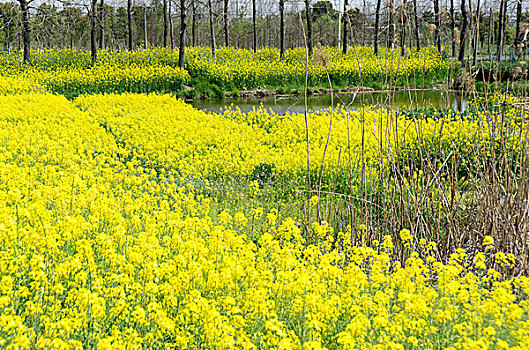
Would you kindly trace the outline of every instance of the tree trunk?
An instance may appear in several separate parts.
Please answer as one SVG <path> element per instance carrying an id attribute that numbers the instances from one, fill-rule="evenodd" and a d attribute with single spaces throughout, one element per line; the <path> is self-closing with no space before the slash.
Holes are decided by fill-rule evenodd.
<path id="1" fill-rule="evenodd" d="M 502 25 L 502 39 L 501 43 L 502 47 L 502 52 L 503 54 L 503 49 L 505 45 L 506 30 L 507 22 L 507 14 L 508 0 L 503 0 L 503 20 L 501 21 Z"/>
<path id="2" fill-rule="evenodd" d="M 381 0 L 377 0 L 375 16 L 375 26 L 374 31 L 375 29 L 374 38 L 374 52 L 378 57 L 378 38 L 379 32 L 380 18 Z"/>
<path id="3" fill-rule="evenodd" d="M 97 0 L 91 0 L 90 13 L 90 43 L 92 63 L 96 64 L 97 58 L 97 44 L 96 35 L 97 35 L 96 31 L 97 23 L 96 24 L 97 18 Z"/>
<path id="4" fill-rule="evenodd" d="M 104 40 L 105 34 L 104 27 L 105 13 L 104 4 L 104 0 L 100 0 L 99 10 L 100 16 L 100 21 L 99 26 L 100 24 L 99 41 L 99 47 L 101 50 L 104 49 L 105 45 Z"/>
<path id="5" fill-rule="evenodd" d="M 393 0 L 389 0 L 388 3 L 388 32 L 387 45 L 386 43 L 387 48 L 393 48 L 394 38 L 394 2 Z"/>
<path id="6" fill-rule="evenodd" d="M 252 14 L 253 34 L 253 49 L 255 53 L 257 50 L 257 13 L 256 0 L 252 0 Z"/>
<path id="7" fill-rule="evenodd" d="M 209 20 L 211 43 L 212 54 L 215 59 L 216 57 L 216 45 L 215 38 L 214 23 L 212 5 L 212 1 L 208 0 Z"/>
<path id="8" fill-rule="evenodd" d="M 434 9 L 435 25 L 434 40 L 437 47 L 439 54 L 441 51 L 440 27 L 441 21 L 440 19 L 439 0 L 433 0 Z M 467 0 L 461 0 L 463 2 Z"/>
<path id="9" fill-rule="evenodd" d="M 191 27 L 192 33 L 192 46 L 195 47 L 196 45 L 196 5 L 195 0 L 192 0 L 192 29 Z"/>
<path id="10" fill-rule="evenodd" d="M 345 56 L 347 54 L 348 46 L 348 27 L 349 23 L 347 9 L 348 11 L 348 0 L 344 0 L 343 15 L 342 19 L 343 27 L 343 33 L 342 44 L 343 44 L 342 48 L 342 52 Z"/>
<path id="11" fill-rule="evenodd" d="M 500 9 L 499 18 L 497 44 L 498 42 L 497 51 L 497 57 L 498 61 L 501 61 L 501 57 L 503 52 L 504 41 L 504 37 L 506 13 L 506 1 L 508 0 L 500 0 Z"/>
<path id="12" fill-rule="evenodd" d="M 279 0 L 280 23 L 280 58 L 283 62 L 284 59 L 285 49 L 285 33 L 284 12 L 284 0 Z"/>
<path id="13" fill-rule="evenodd" d="M 404 7 L 401 12 L 401 35 L 400 39 L 401 52 L 401 56 L 405 56 L 405 49 L 406 29 L 407 18 L 406 11 L 406 0 L 403 0 L 402 4 L 400 5 Z"/>
<path id="14" fill-rule="evenodd" d="M 171 49 L 174 49 L 174 36 L 173 32 L 174 30 L 173 26 L 172 7 L 172 0 L 169 0 L 168 7 L 169 25 L 169 33 L 170 43 Z"/>
<path id="15" fill-rule="evenodd" d="M 468 24 L 468 17 L 465 2 L 466 4 L 466 0 L 462 0 L 461 3 L 461 12 L 462 20 L 460 36 L 460 42 L 459 55 L 458 57 L 459 61 L 463 61 L 465 53 L 465 48 L 466 32 Z"/>
<path id="16" fill-rule="evenodd" d="M 133 44 L 133 30 L 132 11 L 132 0 L 127 0 L 127 9 L 128 29 L 128 50 L 131 51 L 134 49 Z"/>
<path id="17" fill-rule="evenodd" d="M 229 31 L 228 10 L 229 0 L 224 0 L 223 15 L 223 21 L 225 45 L 227 48 L 229 45 Z"/>
<path id="18" fill-rule="evenodd" d="M 355 26 L 356 28 L 359 24 L 360 19 L 361 21 L 361 39 L 360 37 L 360 33 L 358 33 L 358 29 L 355 30 L 358 36 L 358 40 L 354 42 L 357 43 L 361 42 L 362 46 L 366 46 L 365 36 L 366 30 L 366 16 L 362 15 L 357 19 L 355 21 Z M 365 14 L 367 13 L 366 8 L 366 0 L 362 0 L 362 7 L 361 14 Z M 352 32 L 352 27 L 351 30 Z"/>
<path id="19" fill-rule="evenodd" d="M 455 31 L 456 27 L 455 22 L 455 15 L 454 0 L 450 0 L 450 15 L 451 25 L 452 51 L 452 57 L 456 57 L 456 35 Z"/>
<path id="20" fill-rule="evenodd" d="M 168 42 L 169 29 L 168 20 L 168 0 L 163 0 L 163 46 L 167 48 Z"/>
<path id="21" fill-rule="evenodd" d="M 501 34 L 501 30 L 502 26 L 501 22 L 503 18 L 503 0 L 499 0 L 500 4 L 499 11 L 498 19 L 496 23 L 494 23 L 495 27 L 497 51 L 499 51 L 499 47 L 502 35 Z"/>
<path id="22" fill-rule="evenodd" d="M 473 46 L 473 57 L 472 66 L 476 66 L 477 60 L 478 47 L 480 40 L 480 18 L 481 4 L 481 0 L 478 0 L 477 3 L 475 14 L 475 28 Z"/>
<path id="23" fill-rule="evenodd" d="M 474 19 L 472 6 L 474 0 L 468 0 L 468 7 L 467 14 L 468 12 L 468 17 L 469 25 L 468 23 L 469 35 L 469 43 L 468 47 L 470 52 L 472 51 L 472 44 L 474 39 L 472 29 L 473 31 L 474 25 Z"/>
<path id="24" fill-rule="evenodd" d="M 503 7 L 504 5 L 503 12 L 503 19 L 501 23 L 502 23 L 502 42 L 501 40 L 502 47 L 502 51 L 503 53 L 503 48 L 505 44 L 506 32 L 507 20 L 507 16 L 508 0 L 503 0 Z"/>
<path id="25" fill-rule="evenodd" d="M 414 12 L 415 34 L 416 46 L 418 51 L 421 49 L 419 31 L 419 24 L 417 6 L 417 0 L 413 0 Z"/>
<path id="26" fill-rule="evenodd" d="M 515 41 L 515 45 L 519 45 L 522 41 L 520 26 L 522 14 L 522 0 L 517 0 L 516 15 L 516 26 Z"/>
<path id="27" fill-rule="evenodd" d="M 144 28 L 144 48 L 147 49 L 148 45 L 148 41 L 147 24 L 147 6 L 144 6 L 144 22 L 143 20 Z"/>
<path id="28" fill-rule="evenodd" d="M 185 0 L 180 0 L 180 21 L 179 44 L 179 66 L 180 68 L 184 68 L 185 50 L 185 44 L 186 22 L 186 17 Z"/>
<path id="29" fill-rule="evenodd" d="M 306 19 L 307 23 L 307 48 L 310 56 L 313 52 L 312 33 L 312 24 L 310 6 L 310 0 L 305 0 Z"/>
<path id="30" fill-rule="evenodd" d="M 29 9 L 28 6 L 29 2 L 25 0 L 19 0 L 20 7 L 22 18 L 22 32 L 23 54 L 23 59 L 26 64 L 30 64 L 30 51 L 31 47 L 30 34 Z"/>
<path id="31" fill-rule="evenodd" d="M 489 8 L 489 23 L 488 42 L 488 47 L 489 59 L 491 62 L 492 58 L 492 50 L 491 50 L 493 43 L 493 24 L 492 17 L 493 11 L 492 13 L 492 8 Z"/>

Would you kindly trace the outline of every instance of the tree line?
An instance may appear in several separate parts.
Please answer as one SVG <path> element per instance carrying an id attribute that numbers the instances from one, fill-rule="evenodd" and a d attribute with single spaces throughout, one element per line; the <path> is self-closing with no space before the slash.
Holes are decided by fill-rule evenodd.
<path id="1" fill-rule="evenodd" d="M 77 2 L 69 0 L 38 4 L 33 0 L 0 3 L 0 46 L 6 51 L 23 50 L 23 60 L 29 63 L 31 48 L 65 47 L 89 49 L 95 62 L 98 49 L 132 50 L 154 46 L 180 48 L 180 66 L 184 66 L 185 46 L 210 46 L 214 56 L 218 46 L 229 46 L 256 50 L 262 47 L 278 47 L 282 59 L 286 48 L 306 46 L 311 55 L 315 44 L 338 46 L 346 53 L 351 45 L 373 46 L 376 53 L 383 47 L 400 48 L 403 55 L 408 47 L 419 49 L 426 45 L 435 45 L 440 52 L 444 46 L 448 54 L 461 60 L 468 58 L 475 61 L 479 55 L 494 55 L 500 58 L 506 48 L 512 48 L 518 51 L 524 50 L 529 29 L 529 16 L 524 10 L 524 0 L 344 0 L 337 6 L 326 0 L 147 0 L 128 0 L 122 4 L 109 4 L 102 0 L 88 0 Z"/>

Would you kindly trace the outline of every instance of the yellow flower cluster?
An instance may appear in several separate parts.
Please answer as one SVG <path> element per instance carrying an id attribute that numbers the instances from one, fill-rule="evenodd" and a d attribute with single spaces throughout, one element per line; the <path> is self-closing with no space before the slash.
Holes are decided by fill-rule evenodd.
<path id="1" fill-rule="evenodd" d="M 182 88 L 184 84 L 190 80 L 189 74 L 185 70 L 168 66 L 132 66 L 123 67 L 111 65 L 98 65 L 89 69 L 74 70 L 69 68 L 50 71 L 44 71 L 33 69 L 32 68 L 23 73 L 29 78 L 42 84 L 47 87 L 48 91 L 66 95 L 68 97 L 74 97 L 83 94 L 93 93 L 150 92 L 154 91 L 161 92 L 170 92 L 177 91 Z"/>
<path id="2" fill-rule="evenodd" d="M 92 67 L 90 54 L 86 51 L 71 49 L 56 49 L 41 50 L 33 52 L 30 67 L 24 65 L 16 54 L 0 53 L 0 75 L 24 75 L 48 88 L 50 91 L 72 97 L 85 93 L 140 92 L 153 92 L 178 91 L 192 78 L 205 78 L 211 83 L 216 83 L 223 86 L 235 86 L 243 89 L 270 86 L 303 85 L 305 81 L 306 59 L 304 48 L 287 49 L 284 61 L 279 59 L 279 49 L 265 48 L 255 53 L 250 50 L 231 48 L 220 48 L 215 59 L 209 47 L 193 47 L 186 50 L 185 70 L 178 68 L 178 51 L 165 48 L 155 48 L 130 52 L 98 51 L 98 62 Z M 347 55 L 343 55 L 336 47 L 318 47 L 308 66 L 309 86 L 327 85 L 327 72 L 335 85 L 348 85 L 369 84 L 376 81 L 379 87 L 385 87 L 385 83 L 410 86 L 408 80 L 423 81 L 442 76 L 446 71 L 449 63 L 441 57 L 435 48 L 427 47 L 419 51 L 412 50 L 404 56 L 400 56 L 400 50 L 382 50 L 377 57 L 371 47 L 352 47 Z"/>
<path id="3" fill-rule="evenodd" d="M 271 157 L 283 158 L 282 169 L 290 168 L 289 161 L 303 156 L 296 143 L 303 141 L 300 116 L 289 116 L 264 128 L 222 115 L 207 115 L 167 96 L 150 95 L 96 96 L 78 98 L 74 103 L 61 96 L 38 93 L 0 96 L 0 299 L 0 347 L 9 349 L 26 348 L 88 348 L 115 349 L 158 348 L 322 349 L 326 348 L 391 349 L 478 348 L 525 349 L 529 347 L 529 278 L 508 278 L 502 273 L 512 264 L 511 256 L 481 254 L 473 260 L 461 248 L 446 263 L 436 262 L 435 242 L 417 241 L 406 229 L 401 232 L 410 246 L 409 259 L 402 265 L 395 262 L 391 237 L 360 247 L 351 246 L 351 232 L 336 232 L 324 222 L 309 225 L 319 245 L 305 245 L 305 233 L 293 219 L 283 217 L 276 209 L 263 213 L 262 208 L 249 208 L 253 216 L 265 216 L 260 236 L 250 240 L 245 229 L 249 221 L 244 214 L 224 210 L 217 219 L 210 215 L 209 202 L 176 177 L 176 171 L 197 176 L 217 171 L 245 173 L 247 166 Z M 335 112 L 337 131 L 354 124 L 358 115 Z M 313 127 L 328 122 L 329 114 L 315 112 L 309 116 Z M 325 142 L 324 131 L 313 131 L 313 145 Z M 380 135 L 375 122 L 370 123 L 366 134 Z M 331 146 L 346 148 L 345 133 Z M 368 110 L 365 118 L 387 112 Z M 483 245 L 494 244 L 488 237 Z M 410 127 L 406 120 L 399 128 Z"/>
<path id="4" fill-rule="evenodd" d="M 0 95 L 15 94 L 22 94 L 32 92 L 40 92 L 44 91 L 44 87 L 37 83 L 31 80 L 22 77 L 12 76 L 4 76 L 0 75 Z"/>
<path id="5" fill-rule="evenodd" d="M 117 53 L 110 51 L 100 51 L 100 58 L 97 64 L 92 66 L 89 54 L 85 51 L 68 49 L 49 49 L 35 52 L 30 66 L 23 65 L 14 57 L 9 56 L 5 53 L 0 54 L 0 76 L 17 77 L 24 76 L 27 80 L 41 85 L 51 92 L 65 95 L 70 98 L 83 94 L 92 93 L 151 92 L 172 92 L 180 90 L 190 79 L 188 72 L 177 65 L 172 65 L 162 59 L 150 60 L 146 59 L 145 53 L 141 51 L 130 53 Z M 162 50 L 160 55 L 170 50 Z"/>
<path id="6" fill-rule="evenodd" d="M 319 47 L 313 59 L 309 61 L 308 72 L 309 85 L 327 84 L 327 70 L 334 84 L 343 85 L 356 85 L 362 82 L 366 83 L 375 80 L 384 81 L 388 79 L 396 81 L 400 84 L 409 85 L 405 80 L 406 76 L 411 80 L 416 79 L 415 73 L 423 78 L 445 73 L 449 63 L 441 58 L 437 50 L 431 47 L 424 48 L 420 51 L 412 51 L 404 57 L 400 55 L 400 51 L 382 49 L 378 56 L 374 54 L 373 47 L 352 47 L 346 56 L 334 47 Z M 277 86 L 283 86 L 287 84 L 303 84 L 305 80 L 306 68 L 305 48 L 298 48 L 287 50 L 284 61 L 280 61 L 279 50 L 270 48 L 262 49 L 255 54 L 248 50 L 232 48 L 223 48 L 218 50 L 216 59 L 212 57 L 210 48 L 202 48 L 193 48 L 187 51 L 186 68 L 192 76 L 205 76 L 211 81 L 223 84 L 233 83 L 237 86 L 249 88 L 268 85 Z"/>
<path id="7" fill-rule="evenodd" d="M 266 133 L 258 128 L 250 125 L 241 124 L 234 120 L 220 116 L 209 115 L 196 109 L 182 101 L 166 95 L 113 94 L 111 95 L 92 95 L 78 97 L 74 102 L 82 109 L 87 111 L 117 139 L 131 156 L 137 156 L 144 166 L 151 168 L 161 167 L 188 178 L 231 174 L 238 175 L 248 175 L 254 166 L 273 156 L 270 149 L 266 144 Z"/>
<path id="8" fill-rule="evenodd" d="M 250 175 L 259 164 L 274 164 L 279 174 L 292 178 L 306 172 L 306 137 L 304 116 L 300 114 L 275 115 L 262 107 L 245 114 L 236 108 L 229 108 L 218 114 L 208 114 L 170 96 L 155 95 L 124 94 L 81 96 L 73 102 L 82 109 L 87 111 L 122 143 L 129 153 L 142 157 L 143 166 L 154 168 L 161 167 L 186 177 L 212 177 L 230 175 Z M 395 162 L 406 153 L 418 155 L 417 148 L 420 144 L 424 152 L 436 152 L 446 150 L 445 158 L 453 147 L 457 147 L 459 153 L 469 157 L 462 157 L 462 166 L 466 166 L 478 144 L 485 145 L 491 138 L 493 125 L 483 118 L 448 114 L 431 117 L 420 113 L 411 115 L 374 108 L 353 111 L 340 107 L 334 110 L 308 113 L 310 157 L 316 169 L 324 159 L 324 176 L 334 176 L 338 167 L 344 171 L 360 172 L 363 161 L 370 171 L 377 171 L 378 167 Z M 513 116 L 509 129 L 510 135 L 503 139 L 514 148 L 521 142 Z M 331 117 L 333 122 L 328 144 L 327 139 Z"/>

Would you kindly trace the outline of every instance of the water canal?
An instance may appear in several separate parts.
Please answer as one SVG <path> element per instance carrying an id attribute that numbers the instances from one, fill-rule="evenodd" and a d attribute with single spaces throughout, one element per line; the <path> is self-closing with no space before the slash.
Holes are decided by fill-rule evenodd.
<path id="1" fill-rule="evenodd" d="M 409 90 L 405 91 L 394 91 L 390 92 L 386 91 L 368 92 L 348 93 L 340 93 L 334 94 L 333 101 L 335 106 L 339 104 L 350 108 L 357 109 L 363 106 L 376 105 L 383 106 L 400 110 L 404 109 L 427 108 L 451 108 L 458 111 L 462 111 L 466 109 L 467 100 L 459 93 L 436 90 Z M 247 112 L 262 105 L 265 108 L 278 114 L 282 114 L 288 111 L 292 113 L 304 113 L 304 96 L 277 96 L 258 98 L 203 99 L 198 99 L 191 102 L 193 106 L 199 109 L 208 111 L 217 112 L 228 106 L 232 105 L 240 108 L 242 112 Z M 323 94 L 321 95 L 312 95 L 308 96 L 308 108 L 314 111 L 329 108 L 331 105 L 331 94 Z"/>

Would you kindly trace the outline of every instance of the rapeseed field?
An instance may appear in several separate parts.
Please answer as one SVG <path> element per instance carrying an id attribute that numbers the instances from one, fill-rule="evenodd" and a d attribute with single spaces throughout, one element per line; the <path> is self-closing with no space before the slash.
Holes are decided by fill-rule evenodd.
<path id="1" fill-rule="evenodd" d="M 56 48 L 37 51 L 33 54 L 30 66 L 22 64 L 19 53 L 0 53 L 0 76 L 24 76 L 46 87 L 48 91 L 64 95 L 70 98 L 89 93 L 156 92 L 181 92 L 184 85 L 196 82 L 205 82 L 225 88 L 250 89 L 271 87 L 275 88 L 288 85 L 299 87 L 303 85 L 307 73 L 309 85 L 316 87 L 328 85 L 328 78 L 336 86 L 372 85 L 378 88 L 384 88 L 390 85 L 410 86 L 409 77 L 416 73 L 414 79 L 428 85 L 440 83 L 450 64 L 431 46 L 418 51 L 413 51 L 403 57 L 396 51 L 386 50 L 377 56 L 370 47 L 357 47 L 344 56 L 337 48 L 323 47 L 318 48 L 318 59 L 310 60 L 307 72 L 305 68 L 305 50 L 299 48 L 288 50 L 284 61 L 279 60 L 279 50 L 270 48 L 261 49 L 256 53 L 247 50 L 231 48 L 220 48 L 215 59 L 207 46 L 186 49 L 185 69 L 178 68 L 178 50 L 155 48 L 130 52 L 99 51 L 97 63 L 93 64 L 89 53 L 81 50 Z"/>
<path id="2" fill-rule="evenodd" d="M 0 77 L 0 347 L 8 349 L 142 349 L 146 348 L 187 349 L 523 349 L 529 348 L 529 280 L 525 275 L 526 232 L 521 232 L 512 246 L 499 229 L 472 231 L 472 238 L 453 233 L 453 219 L 478 199 L 477 185 L 488 184 L 489 169 L 502 185 L 511 206 L 526 192 L 523 167 L 507 167 L 509 160 L 527 158 L 527 128 L 524 111 L 511 107 L 514 97 L 497 96 L 472 102 L 475 106 L 464 113 L 433 111 L 398 112 L 374 106 L 352 111 L 343 106 L 314 113 L 277 115 L 260 108 L 246 114 L 233 107 L 216 114 L 202 112 L 169 95 L 133 93 L 80 94 L 70 99 L 50 92 L 49 81 L 28 75 Z M 346 196 L 350 205 L 366 215 L 352 216 L 342 225 L 332 220 L 332 194 Z M 219 199 L 219 186 L 228 178 L 233 180 L 225 191 L 230 199 Z M 132 68 L 123 68 L 125 79 L 135 79 Z M 440 219 L 428 227 L 426 212 Z M 177 69 L 168 75 L 184 78 L 187 73 Z M 511 225 L 524 222 L 522 217 L 512 217 Z M 379 199 L 365 195 L 385 190 Z M 286 211 L 277 201 L 299 209 Z M 267 176 L 253 176 L 261 168 Z M 107 84 L 96 78 L 94 85 Z"/>

